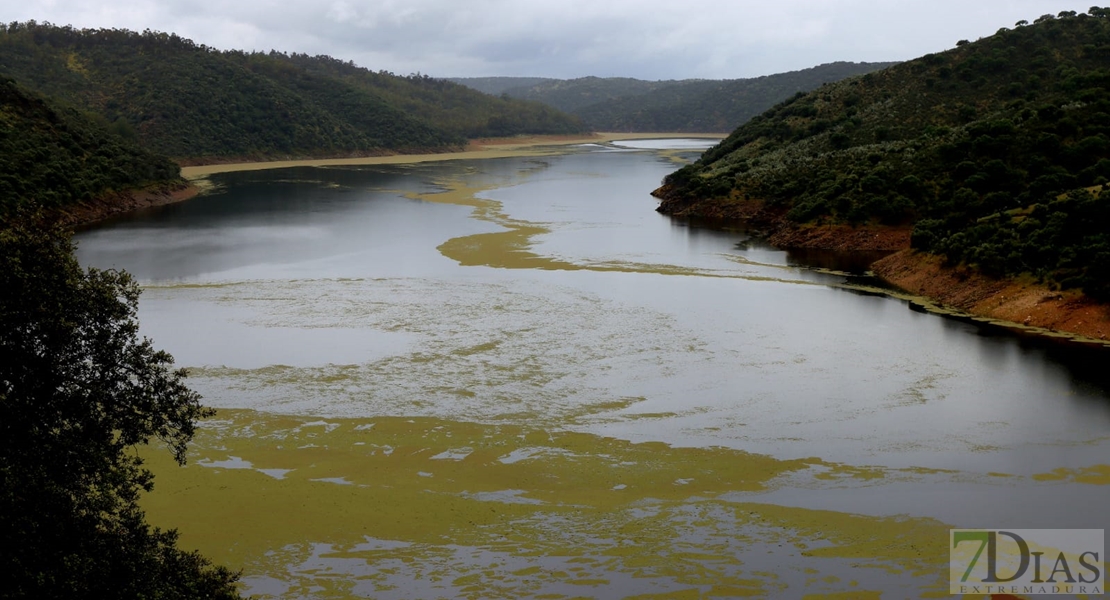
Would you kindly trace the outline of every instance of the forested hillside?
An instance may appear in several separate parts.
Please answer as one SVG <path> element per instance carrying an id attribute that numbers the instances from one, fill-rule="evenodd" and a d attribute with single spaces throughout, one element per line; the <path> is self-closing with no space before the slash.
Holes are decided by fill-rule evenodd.
<path id="1" fill-rule="evenodd" d="M 81 30 L 31 22 L 0 25 L 0 73 L 40 93 L 103 116 L 117 133 L 137 140 L 143 148 L 177 158 L 210 158 L 343 155 L 461 146 L 466 137 L 577 132 L 583 127 L 573 118 L 543 105 L 488 96 L 462 86 L 422 76 L 402 77 L 382 72 L 378 73 L 327 57 L 216 50 L 170 34 L 121 30 Z"/>
<path id="2" fill-rule="evenodd" d="M 587 126 L 596 131 L 637 132 L 716 132 L 729 131 L 799 91 L 811 90 L 823 84 L 885 68 L 895 63 L 862 63 L 836 62 L 798 71 L 748 79 L 720 80 L 702 80 L 698 79 L 649 81 L 627 78 L 586 77 L 572 80 L 511 78 L 458 79 L 454 80 L 487 92 L 540 102 L 580 117 Z"/>
<path id="3" fill-rule="evenodd" d="M 72 109 L 56 107 L 44 99 L 22 89 L 10 79 L 0 77 L 0 219 L 5 219 L 19 209 L 33 203 L 47 210 L 96 199 L 106 194 L 179 179 L 179 167 L 168 159 L 145 152 L 135 144 L 110 133 L 105 124 L 96 122 L 95 118 Z"/>
<path id="4" fill-rule="evenodd" d="M 336 79 L 366 93 L 374 95 L 409 115 L 416 115 L 454 136 L 468 138 L 507 136 L 522 134 L 561 134 L 586 132 L 585 128 L 579 120 L 541 103 L 493 97 L 475 91 L 465 86 L 424 75 L 396 76 L 390 73 L 374 72 L 327 56 L 287 55 L 272 53 L 267 55 L 255 54 L 249 57 L 255 62 L 268 59 L 286 63 L 312 76 Z"/>
<path id="5" fill-rule="evenodd" d="M 665 213 L 733 217 L 758 213 L 769 220 L 779 215 L 792 222 L 913 224 L 912 246 L 995 275 L 1033 274 L 1043 281 L 1064 287 L 1082 287 L 1090 296 L 1110 301 L 1110 193 L 1103 189 L 1110 178 L 1110 9 L 1095 8 L 1087 14 L 1064 12 L 1001 29 L 993 36 L 858 78 L 797 95 L 748 122 L 695 163 L 668 176 L 657 194 L 664 199 L 659 209 Z"/>

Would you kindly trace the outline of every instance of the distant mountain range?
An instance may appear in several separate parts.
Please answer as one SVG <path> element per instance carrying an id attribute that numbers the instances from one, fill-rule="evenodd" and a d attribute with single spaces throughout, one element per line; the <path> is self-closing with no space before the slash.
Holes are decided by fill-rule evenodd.
<path id="1" fill-rule="evenodd" d="M 492 95 L 540 102 L 579 117 L 589 128 L 599 131 L 634 132 L 727 132 L 798 92 L 812 90 L 824 84 L 886 68 L 896 63 L 865 63 L 835 62 L 803 70 L 749 79 L 717 80 L 688 79 L 682 80 L 648 81 L 629 78 L 606 78 L 590 77 L 568 80 L 537 78 L 488 77 L 484 78 L 454 78 L 449 80 Z"/>

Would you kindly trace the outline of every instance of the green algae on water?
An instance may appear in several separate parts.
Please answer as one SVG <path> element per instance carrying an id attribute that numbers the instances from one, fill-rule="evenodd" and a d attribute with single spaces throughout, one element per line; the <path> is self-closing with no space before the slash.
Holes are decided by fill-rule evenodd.
<path id="1" fill-rule="evenodd" d="M 861 561 L 897 580 L 910 578 L 930 590 L 944 572 L 946 525 L 929 519 L 880 518 L 735 501 L 736 495 L 770 489 L 784 474 L 804 475 L 813 468 L 847 477 L 871 476 L 865 471 L 812 459 L 784 460 L 722 448 L 675 448 L 662 443 L 637 443 L 536 425 L 467 423 L 431 418 L 316 419 L 224 410 L 198 432 L 187 467 L 178 468 L 161 452 L 148 457 L 157 475 L 157 489 L 143 503 L 153 522 L 180 525 L 182 543 L 245 572 L 247 581 L 281 582 L 284 591 L 318 589 L 317 596 L 340 598 L 387 592 L 397 579 L 439 581 L 443 596 L 518 597 L 572 585 L 586 590 L 639 589 L 678 594 L 768 596 L 784 589 L 783 570 L 810 568 L 824 574 L 844 574 Z M 837 592 L 839 583 L 817 587 Z"/>

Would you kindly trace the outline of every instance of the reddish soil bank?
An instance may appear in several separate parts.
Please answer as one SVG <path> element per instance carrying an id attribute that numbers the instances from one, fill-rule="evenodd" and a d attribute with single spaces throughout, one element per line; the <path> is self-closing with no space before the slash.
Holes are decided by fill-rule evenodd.
<path id="1" fill-rule="evenodd" d="M 880 278 L 907 291 L 931 298 L 941 303 L 975 315 L 998 319 L 1046 329 L 1077 334 L 1096 339 L 1106 340 L 1110 334 L 1110 306 L 1097 303 L 1075 291 L 1056 292 L 1045 286 L 1020 280 L 1000 280 L 987 277 L 970 269 L 944 267 L 939 257 L 906 250 L 891 255 L 874 263 L 871 268 Z"/>
<path id="2" fill-rule="evenodd" d="M 938 303 L 975 315 L 1103 340 L 1110 338 L 1110 305 L 1100 304 L 1075 291 L 1056 292 L 1045 286 L 1018 279 L 1000 280 L 985 276 L 968 267 L 945 267 L 940 257 L 910 251 L 910 227 L 900 227 L 829 225 L 797 225 L 786 220 L 784 210 L 767 207 L 762 201 L 730 198 L 709 201 L 678 198 L 666 186 L 653 193 L 662 199 L 659 212 L 684 217 L 706 217 L 717 221 L 740 223 L 759 232 L 774 245 L 785 248 L 807 248 L 845 251 L 888 250 L 894 253 L 872 264 L 871 268 L 879 278 L 910 293 L 926 297 Z"/>
<path id="3" fill-rule="evenodd" d="M 81 226 L 117 215 L 135 210 L 179 202 L 190 199 L 200 193 L 197 187 L 184 182 L 151 188 L 110 194 L 95 200 L 68 207 L 64 210 L 60 220 L 68 226 Z"/>

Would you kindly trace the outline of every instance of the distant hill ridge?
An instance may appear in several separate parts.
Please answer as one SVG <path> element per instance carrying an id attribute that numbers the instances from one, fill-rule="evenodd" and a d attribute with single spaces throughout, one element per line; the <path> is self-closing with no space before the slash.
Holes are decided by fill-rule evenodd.
<path id="1" fill-rule="evenodd" d="M 747 122 L 694 163 L 670 175 L 657 193 L 663 200 L 659 210 L 672 214 L 754 219 L 779 228 L 803 223 L 912 225 L 912 246 L 997 277 L 1028 274 L 1050 286 L 1080 287 L 1091 297 L 1110 302 L 1110 173 L 1110 9 L 1094 7 L 1086 15 L 1069 11 L 1000 29 L 995 35 L 860 77 L 800 93 Z"/>
<path id="2" fill-rule="evenodd" d="M 490 95 L 499 95 L 511 89 L 534 86 L 542 83 L 559 81 L 558 79 L 538 77 L 476 77 L 456 78 L 444 78 L 454 83 L 460 84 Z"/>
<path id="3" fill-rule="evenodd" d="M 180 159 L 218 159 L 355 155 L 459 147 L 467 138 L 527 134 L 564 134 L 585 131 L 579 120 L 542 104 L 489 96 L 465 87 L 425 76 L 403 77 L 384 72 L 375 72 L 327 56 L 219 51 L 173 34 L 112 29 L 82 30 L 32 22 L 0 25 L 0 73 L 39 93 L 101 115 L 118 134 L 137 140 L 143 148 Z"/>
<path id="4" fill-rule="evenodd" d="M 697 79 L 650 81 L 628 78 L 608 78 L 590 77 L 568 80 L 536 78 L 455 78 L 450 80 L 488 93 L 541 102 L 579 117 L 593 130 L 625 132 L 727 132 L 797 92 L 811 90 L 823 84 L 879 70 L 897 64 L 892 62 L 874 63 L 834 62 L 802 70 L 748 79 L 714 80 Z"/>

